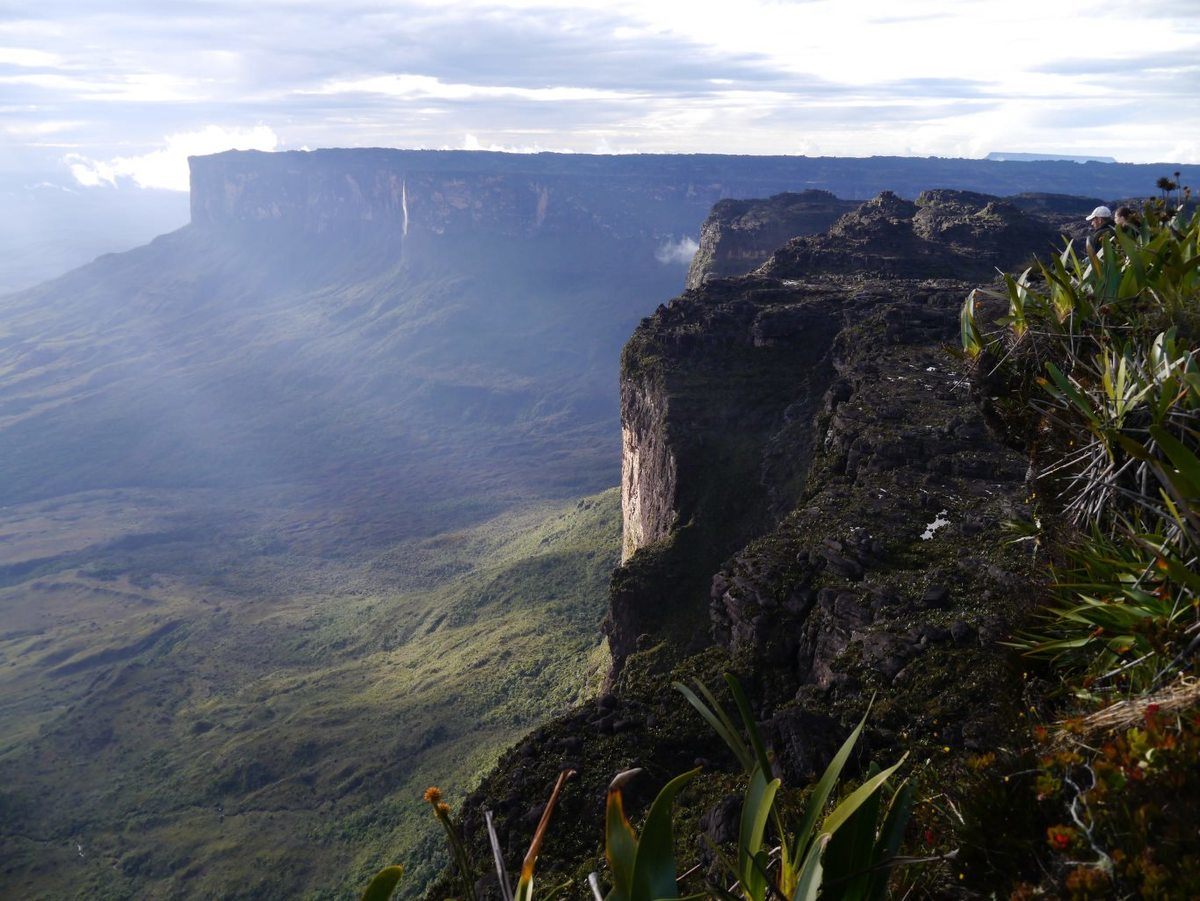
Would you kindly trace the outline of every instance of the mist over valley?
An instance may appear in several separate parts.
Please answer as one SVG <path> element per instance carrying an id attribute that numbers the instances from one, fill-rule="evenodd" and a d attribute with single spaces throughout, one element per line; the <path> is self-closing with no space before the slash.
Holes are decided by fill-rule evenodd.
<path id="1" fill-rule="evenodd" d="M 600 693 L 613 660 L 600 626 L 609 610 L 609 579 L 622 556 L 620 356 L 634 328 L 683 291 L 754 270 L 791 238 L 821 233 L 883 190 L 910 199 L 933 187 L 1008 197 L 1002 216 L 1035 216 L 1047 239 L 1079 226 L 1076 208 L 1146 193 L 1159 167 L 1120 164 L 883 158 L 513 154 L 422 151 L 326 150 L 280 153 L 233 152 L 193 158 L 190 224 L 0 299 L 0 896 L 13 897 L 346 897 L 394 859 L 407 863 L 404 896 L 415 896 L 443 870 L 442 842 L 419 798 L 425 785 L 442 784 L 455 804 L 530 730 Z M 701 355 L 715 366 L 734 353 L 718 340 Z"/>

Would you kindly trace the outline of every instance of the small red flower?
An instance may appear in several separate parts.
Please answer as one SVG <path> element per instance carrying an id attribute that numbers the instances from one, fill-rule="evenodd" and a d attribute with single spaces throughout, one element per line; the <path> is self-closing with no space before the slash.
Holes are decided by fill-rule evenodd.
<path id="1" fill-rule="evenodd" d="M 1074 831 L 1072 828 L 1063 826 L 1052 826 L 1047 829 L 1047 835 L 1049 844 L 1055 849 L 1059 851 L 1065 851 L 1070 847 L 1074 839 Z"/>

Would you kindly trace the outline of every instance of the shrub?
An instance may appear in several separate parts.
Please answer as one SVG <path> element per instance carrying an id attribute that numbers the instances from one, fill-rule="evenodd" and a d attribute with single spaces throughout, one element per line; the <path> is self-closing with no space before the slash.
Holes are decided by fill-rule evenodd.
<path id="1" fill-rule="evenodd" d="M 1200 578 L 1194 568 L 1200 553 L 1200 371 L 1195 344 L 1200 331 L 1200 212 L 1188 216 L 1159 204 L 1149 206 L 1140 231 L 1120 231 L 1082 258 L 1070 243 L 1060 256 L 1006 280 L 1003 295 L 973 294 L 963 307 L 962 322 L 963 353 L 975 362 L 977 382 L 992 415 L 1030 451 L 1041 510 L 1059 524 L 1053 603 L 1045 613 L 1045 633 L 1029 636 L 1024 646 L 1033 655 L 1053 658 L 1068 669 L 1087 671 L 1090 687 L 1144 690 L 1159 684 L 1186 662 L 1200 627 Z M 981 325 L 979 309 L 995 297 L 1008 305 L 994 328 Z"/>

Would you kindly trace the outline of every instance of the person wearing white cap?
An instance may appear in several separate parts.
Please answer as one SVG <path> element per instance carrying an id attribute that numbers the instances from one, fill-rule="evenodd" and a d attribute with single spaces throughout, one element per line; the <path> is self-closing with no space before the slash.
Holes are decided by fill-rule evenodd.
<path id="1" fill-rule="evenodd" d="M 1092 228 L 1092 233 L 1088 236 L 1087 245 L 1089 251 L 1100 251 L 1102 240 L 1115 234 L 1112 210 L 1108 206 L 1099 205 L 1086 218 Z"/>

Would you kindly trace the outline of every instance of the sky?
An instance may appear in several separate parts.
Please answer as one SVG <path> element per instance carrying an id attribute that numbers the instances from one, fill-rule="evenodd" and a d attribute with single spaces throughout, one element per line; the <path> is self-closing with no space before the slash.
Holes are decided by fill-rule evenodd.
<path id="1" fill-rule="evenodd" d="M 366 146 L 602 152 L 700 152 L 865 156 L 875 154 L 980 157 L 995 151 L 1101 155 L 1132 162 L 1200 162 L 1200 0 L 1112 0 L 1084 5 L 1022 0 L 854 2 L 850 0 L 574 0 L 307 1 L 303 0 L 0 0 L 0 173 L 81 190 L 187 189 L 186 156 L 236 148 L 275 149 Z"/>

